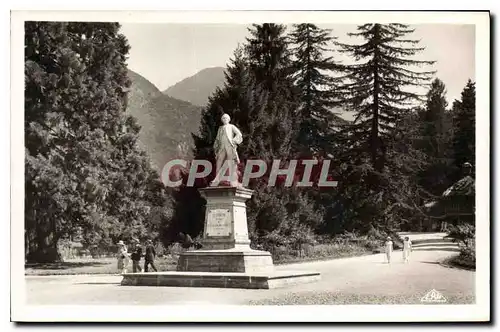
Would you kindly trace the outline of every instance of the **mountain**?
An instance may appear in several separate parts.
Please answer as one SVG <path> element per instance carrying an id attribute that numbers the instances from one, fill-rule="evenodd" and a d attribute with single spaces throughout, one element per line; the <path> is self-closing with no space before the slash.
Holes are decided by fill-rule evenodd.
<path id="1" fill-rule="evenodd" d="M 176 99 L 163 94 L 156 86 L 140 75 L 130 70 L 128 74 L 131 81 L 131 85 L 128 98 L 127 112 L 135 117 L 141 127 L 139 138 L 141 146 L 146 150 L 157 170 L 160 172 L 167 161 L 178 158 L 185 158 L 191 156 L 192 150 L 194 145 L 191 134 L 198 132 L 201 116 L 201 108 L 193 105 L 188 102 Z"/>
<path id="2" fill-rule="evenodd" d="M 207 68 L 200 71 L 194 75 L 186 78 L 165 90 L 163 93 L 174 98 L 187 101 L 198 106 L 205 106 L 208 102 L 208 97 L 215 91 L 217 87 L 221 87 L 225 81 L 225 76 L 224 74 L 225 68 L 221 67 L 213 67 L 211 68 Z"/>
<path id="3" fill-rule="evenodd" d="M 191 104 L 188 102 L 176 99 L 163 94 L 153 99 L 146 105 L 146 109 L 151 116 L 151 120 L 153 124 L 148 143 L 152 148 L 152 158 L 157 166 L 161 169 L 170 160 L 180 158 L 191 158 L 194 145 L 192 133 L 198 133 L 201 119 L 202 108 Z"/>
<path id="4" fill-rule="evenodd" d="M 164 165 L 170 160 L 180 158 L 191 158 L 194 145 L 191 133 L 198 133 L 201 117 L 202 107 L 194 105 L 188 101 L 180 100 L 162 92 L 152 83 L 137 73 L 129 70 L 128 74 L 131 81 L 131 85 L 128 98 L 127 112 L 135 117 L 141 127 L 139 138 L 140 145 L 148 154 L 157 170 L 161 172 Z M 171 88 L 202 81 L 208 82 L 208 77 L 216 78 L 217 72 L 223 77 L 224 68 L 217 67 L 203 70 L 197 74 L 178 83 Z M 339 124 L 349 123 L 342 114 L 336 116 L 332 114 L 332 120 Z M 205 100 L 213 92 L 209 91 L 205 96 Z M 214 79 L 212 85 L 215 89 L 216 84 Z"/>

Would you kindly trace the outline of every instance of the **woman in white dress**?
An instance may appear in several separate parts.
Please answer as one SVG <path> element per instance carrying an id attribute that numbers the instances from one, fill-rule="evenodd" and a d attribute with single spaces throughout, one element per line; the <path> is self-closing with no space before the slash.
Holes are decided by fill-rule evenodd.
<path id="1" fill-rule="evenodd" d="M 406 237 L 405 238 L 403 244 L 403 260 L 405 263 L 409 262 L 409 257 L 412 249 L 412 245 L 411 241 L 408 236 Z"/>
<path id="2" fill-rule="evenodd" d="M 391 259 L 393 248 L 393 243 L 391 238 L 389 237 L 387 237 L 387 241 L 385 243 L 385 251 L 387 262 L 388 263 L 390 264 L 391 263 Z"/>

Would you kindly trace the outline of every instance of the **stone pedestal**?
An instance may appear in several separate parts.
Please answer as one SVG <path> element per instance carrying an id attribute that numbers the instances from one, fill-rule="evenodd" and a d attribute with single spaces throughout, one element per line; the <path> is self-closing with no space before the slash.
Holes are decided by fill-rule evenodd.
<path id="1" fill-rule="evenodd" d="M 253 194 L 252 190 L 239 187 L 228 187 L 220 186 L 200 189 L 201 194 L 207 200 L 202 242 L 203 250 L 195 250 L 183 252 L 179 258 L 176 272 L 141 273 L 125 274 L 121 285 L 137 285 L 191 287 L 263 288 L 265 289 L 284 286 L 292 284 L 316 281 L 320 279 L 320 274 L 316 272 L 307 272 L 275 271 L 271 254 L 266 251 L 254 250 L 250 248 L 250 244 L 246 214 L 246 202 Z"/>
<path id="2" fill-rule="evenodd" d="M 252 195 L 253 191 L 245 188 L 229 187 L 207 187 L 199 190 L 206 200 L 205 224 L 202 242 L 203 250 L 189 251 L 181 253 L 177 267 L 177 271 L 203 272 L 239 272 L 243 273 L 253 272 L 270 273 L 274 271 L 271 253 L 265 251 L 251 250 L 246 215 L 246 202 Z"/>
<path id="3" fill-rule="evenodd" d="M 253 191 L 245 188 L 229 187 L 208 187 L 199 190 L 207 202 L 206 207 L 202 245 L 204 250 L 238 249 L 243 250 L 250 250 L 250 241 L 248 235 L 248 229 L 246 211 L 246 201 L 251 198 Z"/>

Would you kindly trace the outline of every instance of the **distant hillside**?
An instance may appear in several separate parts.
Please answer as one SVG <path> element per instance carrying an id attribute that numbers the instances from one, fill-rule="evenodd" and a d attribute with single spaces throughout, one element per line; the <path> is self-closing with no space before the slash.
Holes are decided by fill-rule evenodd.
<path id="1" fill-rule="evenodd" d="M 127 111 L 137 119 L 142 128 L 139 137 L 141 146 L 147 151 L 158 171 L 160 171 L 169 159 L 185 157 L 190 155 L 193 145 L 191 136 L 191 132 L 197 132 L 199 126 L 201 114 L 201 108 L 184 101 L 178 100 L 165 95 L 153 84 L 139 74 L 129 70 L 129 77 L 132 82 L 128 98 L 128 104 Z"/>
<path id="2" fill-rule="evenodd" d="M 222 86 L 225 80 L 224 72 L 226 68 L 220 67 L 213 67 L 211 68 L 207 68 L 200 71 L 194 75 L 183 80 L 170 87 L 166 90 L 163 93 L 174 98 L 187 101 L 198 106 L 204 106 L 208 103 L 208 98 L 216 89 L 218 87 Z"/>
<path id="3" fill-rule="evenodd" d="M 162 93 L 156 86 L 140 75 L 129 70 L 129 76 L 132 82 L 129 94 L 127 111 L 137 119 L 139 124 L 142 128 L 139 137 L 141 145 L 148 153 L 157 170 L 161 171 L 166 162 L 175 158 L 191 157 L 194 144 L 191 134 L 198 132 L 201 118 L 202 108 L 186 101 L 177 99 Z M 338 109 L 334 109 L 340 116 L 332 115 L 332 120 L 338 124 L 349 124 L 349 114 Z M 209 76 L 212 69 L 216 72 L 223 73 L 223 68 L 209 68 L 192 77 L 179 82 L 176 86 L 180 86 L 181 83 L 188 84 L 190 79 L 196 76 L 203 78 Z M 206 93 L 206 99 L 212 93 Z"/>
<path id="4" fill-rule="evenodd" d="M 152 156 L 156 163 L 161 169 L 167 161 L 176 158 L 181 158 L 192 157 L 192 151 L 194 144 L 192 137 L 192 133 L 198 133 L 201 119 L 202 109 L 187 102 L 176 99 L 163 94 L 155 98 L 147 105 L 147 109 L 151 116 L 153 127 L 151 141 L 147 144 L 151 144 L 154 148 Z"/>

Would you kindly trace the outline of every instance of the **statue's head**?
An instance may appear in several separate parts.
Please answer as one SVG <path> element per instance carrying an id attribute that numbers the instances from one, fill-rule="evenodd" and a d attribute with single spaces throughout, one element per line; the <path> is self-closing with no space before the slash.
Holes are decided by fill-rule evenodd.
<path id="1" fill-rule="evenodd" d="M 229 123 L 230 121 L 230 116 L 227 114 L 223 114 L 221 118 L 223 124 L 225 125 Z"/>

